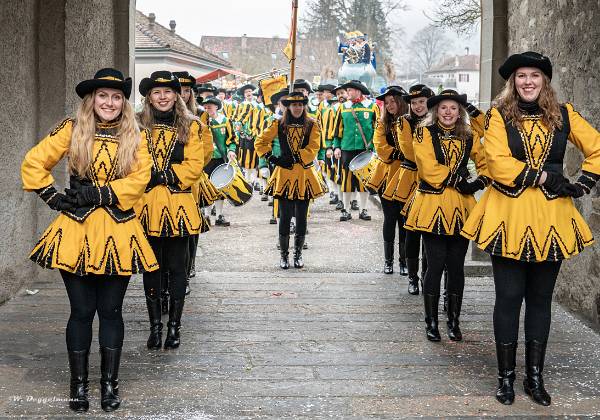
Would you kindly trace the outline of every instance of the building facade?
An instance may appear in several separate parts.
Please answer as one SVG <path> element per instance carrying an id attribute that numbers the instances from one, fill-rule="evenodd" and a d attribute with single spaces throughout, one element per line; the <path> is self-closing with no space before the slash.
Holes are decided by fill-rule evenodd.
<path id="1" fill-rule="evenodd" d="M 424 75 L 428 84 L 434 88 L 453 89 L 462 94 L 467 94 L 468 100 L 475 104 L 479 102 L 479 82 L 480 76 L 479 65 L 480 59 L 479 55 L 472 55 L 468 54 L 448 57 L 428 71 Z"/>

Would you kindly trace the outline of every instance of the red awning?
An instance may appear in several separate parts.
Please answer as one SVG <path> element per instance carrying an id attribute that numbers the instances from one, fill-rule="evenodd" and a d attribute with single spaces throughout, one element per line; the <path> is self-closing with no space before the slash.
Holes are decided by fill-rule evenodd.
<path id="1" fill-rule="evenodd" d="M 231 69 L 217 69 L 201 76 L 196 79 L 197 83 L 204 83 L 212 81 L 231 74 L 237 76 L 243 77 L 247 77 L 247 75 L 239 71 Z"/>

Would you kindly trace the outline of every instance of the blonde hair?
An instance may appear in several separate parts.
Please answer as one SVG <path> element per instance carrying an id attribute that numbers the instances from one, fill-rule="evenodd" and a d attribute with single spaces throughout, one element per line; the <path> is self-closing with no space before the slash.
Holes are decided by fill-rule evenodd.
<path id="1" fill-rule="evenodd" d="M 515 83 L 515 74 L 514 71 L 506 82 L 502 91 L 494 99 L 493 104 L 504 118 L 521 130 L 525 114 L 519 109 L 518 104 L 520 97 L 517 91 Z M 550 83 L 550 79 L 543 73 L 543 82 L 537 102 L 542 112 L 542 123 L 551 131 L 561 128 L 563 123 L 558 100 L 555 92 Z"/>
<path id="2" fill-rule="evenodd" d="M 454 132 L 456 136 L 462 139 L 466 139 L 472 136 L 472 132 L 470 124 L 468 121 L 468 116 L 464 106 L 457 102 L 459 109 L 459 117 L 455 124 Z M 419 126 L 423 127 L 431 125 L 438 125 L 438 112 L 439 102 L 429 110 L 427 115 L 419 125 Z"/>
<path id="3" fill-rule="evenodd" d="M 179 94 L 176 94 L 175 109 L 175 127 L 177 131 L 177 141 L 183 144 L 187 144 L 188 140 L 190 126 L 193 120 L 197 120 L 195 116 L 191 114 L 183 100 Z M 151 131 L 155 122 L 154 120 L 153 107 L 150 101 L 150 91 L 144 99 L 143 110 L 137 115 L 139 123 L 142 129 L 146 129 Z"/>
<path id="4" fill-rule="evenodd" d="M 96 130 L 96 116 L 94 110 L 94 91 L 84 97 L 77 110 L 71 138 L 69 153 L 69 173 L 84 178 L 90 178 L 93 159 L 93 147 Z M 137 124 L 133 108 L 129 101 L 123 97 L 123 106 L 117 128 L 116 137 L 119 142 L 116 159 L 116 178 L 122 178 L 131 172 L 137 159 L 137 152 L 140 142 L 140 131 Z"/>
<path id="5" fill-rule="evenodd" d="M 188 110 L 195 116 L 198 114 L 198 108 L 196 100 L 196 96 L 194 91 L 191 87 L 190 90 L 190 95 L 187 102 L 185 104 Z"/>

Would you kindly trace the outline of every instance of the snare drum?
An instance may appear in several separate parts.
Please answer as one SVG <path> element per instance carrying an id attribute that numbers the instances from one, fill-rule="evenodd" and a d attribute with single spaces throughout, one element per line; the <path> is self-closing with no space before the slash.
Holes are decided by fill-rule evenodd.
<path id="1" fill-rule="evenodd" d="M 348 167 L 364 186 L 366 187 L 373 168 L 375 164 L 376 160 L 376 154 L 368 150 L 363 152 L 362 152 L 353 158 L 350 162 Z"/>
<path id="2" fill-rule="evenodd" d="M 216 167 L 210 176 L 210 180 L 217 189 L 227 198 L 229 202 L 235 206 L 241 206 L 247 203 L 252 197 L 253 190 L 249 183 L 245 179 L 241 170 L 237 164 L 233 162 L 222 164 Z"/>

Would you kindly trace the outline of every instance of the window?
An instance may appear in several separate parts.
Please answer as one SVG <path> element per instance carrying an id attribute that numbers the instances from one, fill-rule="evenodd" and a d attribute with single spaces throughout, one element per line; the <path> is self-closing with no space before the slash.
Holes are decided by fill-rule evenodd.
<path id="1" fill-rule="evenodd" d="M 469 82 L 469 74 L 459 74 L 459 82 Z"/>
<path id="2" fill-rule="evenodd" d="M 222 52 L 222 54 L 223 58 L 227 60 L 229 57 L 229 53 L 227 52 Z"/>

